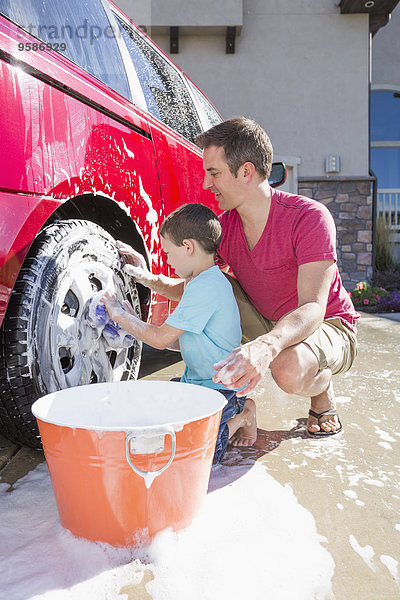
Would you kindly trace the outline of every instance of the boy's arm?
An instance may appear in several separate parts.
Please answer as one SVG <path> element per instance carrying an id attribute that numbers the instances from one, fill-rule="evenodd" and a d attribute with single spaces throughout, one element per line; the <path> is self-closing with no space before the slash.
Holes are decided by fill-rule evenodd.
<path id="1" fill-rule="evenodd" d="M 123 328 L 138 339 L 155 348 L 161 350 L 166 348 L 178 340 L 184 331 L 180 329 L 173 327 L 165 323 L 160 326 L 157 326 L 144 322 L 132 313 L 132 309 L 128 302 L 124 302 L 124 308 L 122 308 L 115 294 L 113 294 L 107 291 L 100 301 L 104 303 L 112 320 L 116 322 Z"/>
<path id="2" fill-rule="evenodd" d="M 184 290 L 185 281 L 181 279 L 168 277 L 162 274 L 156 275 L 149 272 L 151 271 L 143 272 L 136 267 L 126 264 L 123 270 L 134 278 L 139 283 L 170 300 L 178 302 L 180 301 Z"/>
<path id="3" fill-rule="evenodd" d="M 172 278 L 162 275 L 154 275 L 148 270 L 146 262 L 143 256 L 137 252 L 130 246 L 120 241 L 116 242 L 119 253 L 125 258 L 127 264 L 124 267 L 124 271 L 134 278 L 136 281 L 155 292 L 171 300 L 179 302 L 183 294 L 184 288 L 184 281 L 181 279 Z"/>

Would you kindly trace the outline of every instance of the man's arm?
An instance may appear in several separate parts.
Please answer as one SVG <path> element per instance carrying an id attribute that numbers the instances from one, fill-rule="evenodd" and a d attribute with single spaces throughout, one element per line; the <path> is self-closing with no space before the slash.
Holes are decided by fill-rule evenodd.
<path id="1" fill-rule="evenodd" d="M 124 301 L 123 304 L 124 308 L 122 308 L 116 295 L 107 291 L 101 300 L 105 305 L 108 313 L 113 321 L 117 322 L 121 327 L 138 339 L 155 348 L 162 350 L 173 344 L 177 341 L 184 331 L 180 329 L 173 327 L 165 323 L 160 326 L 157 326 L 144 322 L 135 315 L 132 308 L 128 302 Z"/>
<path id="2" fill-rule="evenodd" d="M 334 272 L 334 260 L 320 261 L 300 265 L 298 272 L 297 290 L 298 294 L 298 307 L 280 319 L 271 332 L 263 335 L 237 349 L 233 350 L 227 358 L 214 365 L 217 372 L 212 381 L 230 387 L 241 387 L 248 383 L 245 389 L 240 392 L 244 394 L 254 389 L 266 372 L 270 364 L 282 350 L 301 342 L 310 335 L 322 324 L 326 310 L 329 291 Z"/>
<path id="3" fill-rule="evenodd" d="M 299 266 L 297 286 L 298 296 L 298 307 L 280 319 L 271 332 L 257 339 L 265 343 L 265 337 L 270 344 L 274 353 L 274 359 L 283 349 L 301 342 L 310 335 L 322 324 L 326 311 L 328 296 L 334 272 L 334 260 L 329 261 L 321 261 L 304 264 Z"/>

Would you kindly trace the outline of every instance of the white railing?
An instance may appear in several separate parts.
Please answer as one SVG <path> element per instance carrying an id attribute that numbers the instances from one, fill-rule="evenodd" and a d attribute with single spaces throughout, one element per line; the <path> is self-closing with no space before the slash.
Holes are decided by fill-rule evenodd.
<path id="1" fill-rule="evenodd" d="M 400 188 L 395 189 L 378 189 L 377 216 L 381 216 L 389 223 L 392 234 L 391 237 L 391 241 L 398 243 L 400 243 Z"/>

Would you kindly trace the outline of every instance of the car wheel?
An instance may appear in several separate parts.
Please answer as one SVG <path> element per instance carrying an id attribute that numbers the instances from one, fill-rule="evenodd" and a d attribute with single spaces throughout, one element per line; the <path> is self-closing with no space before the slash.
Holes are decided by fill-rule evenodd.
<path id="1" fill-rule="evenodd" d="M 92 383 L 136 378 L 139 370 L 142 345 L 137 339 L 130 348 L 112 349 L 98 330 L 90 326 L 85 318 L 85 307 L 89 298 L 99 290 L 113 289 L 119 298 L 129 300 L 136 313 L 140 315 L 139 297 L 134 281 L 122 271 L 122 264 L 113 239 L 105 230 L 92 222 L 80 220 L 67 220 L 54 223 L 44 229 L 36 238 L 22 267 L 13 291 L 0 333 L 0 426 L 4 435 L 13 441 L 35 447 L 41 447 L 36 421 L 31 412 L 31 405 L 38 397 L 57 390 Z"/>

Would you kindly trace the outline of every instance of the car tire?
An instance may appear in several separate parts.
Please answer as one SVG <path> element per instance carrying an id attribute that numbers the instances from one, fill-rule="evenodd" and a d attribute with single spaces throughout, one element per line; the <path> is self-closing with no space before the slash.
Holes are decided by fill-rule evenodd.
<path id="1" fill-rule="evenodd" d="M 13 290 L 0 334 L 0 430 L 6 437 L 17 443 L 39 448 L 41 444 L 36 421 L 31 412 L 31 403 L 45 394 L 69 387 L 98 382 L 138 378 L 142 345 L 137 339 L 132 347 L 119 349 L 111 348 L 99 331 L 90 326 L 85 318 L 85 304 L 94 293 L 106 288 L 114 290 L 119 298 L 129 300 L 138 316 L 141 310 L 135 282 L 122 271 L 122 262 L 112 237 L 103 229 L 94 223 L 82 220 L 66 220 L 56 222 L 43 229 L 36 238 L 24 262 Z"/>

